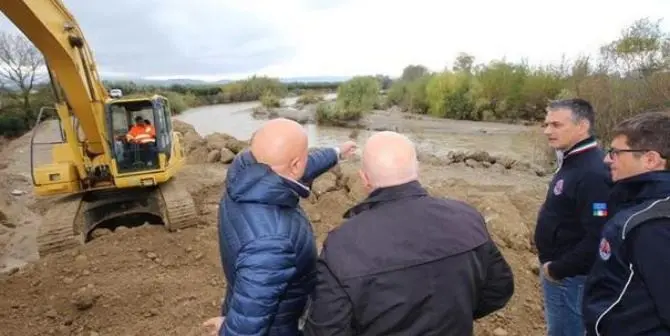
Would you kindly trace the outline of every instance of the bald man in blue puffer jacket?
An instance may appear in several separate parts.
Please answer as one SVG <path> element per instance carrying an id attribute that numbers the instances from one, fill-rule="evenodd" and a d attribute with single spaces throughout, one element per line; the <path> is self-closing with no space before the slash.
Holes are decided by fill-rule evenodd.
<path id="1" fill-rule="evenodd" d="M 278 335 L 285 336 L 300 335 L 298 322 L 305 309 L 308 295 L 315 286 L 317 249 L 311 225 L 306 215 L 299 205 L 299 199 L 309 197 L 311 182 L 337 164 L 340 156 L 347 157 L 355 151 L 356 145 L 349 140 L 337 148 L 322 148 L 309 151 L 307 135 L 301 125 L 285 119 L 275 119 L 270 121 L 254 134 L 249 150 L 239 153 L 229 168 L 226 181 L 226 188 L 219 207 L 219 241 L 221 258 L 228 286 L 219 321 L 215 328 L 219 335 Z"/>

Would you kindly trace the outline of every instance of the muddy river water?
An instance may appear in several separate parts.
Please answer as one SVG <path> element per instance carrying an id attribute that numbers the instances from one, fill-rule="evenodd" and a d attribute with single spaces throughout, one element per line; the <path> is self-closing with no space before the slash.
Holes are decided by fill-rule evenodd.
<path id="1" fill-rule="evenodd" d="M 498 123 L 459 121 L 434 118 L 426 116 L 417 116 L 391 111 L 377 111 L 365 119 L 370 129 L 384 129 L 397 130 L 406 134 L 415 141 L 420 152 L 441 156 L 452 150 L 485 150 L 494 155 L 502 155 L 534 162 L 543 159 L 542 146 L 543 139 L 537 137 L 536 130 L 528 126 Z M 267 120 L 254 118 L 251 111 L 254 107 L 259 106 L 260 102 L 246 102 L 198 107 L 188 110 L 175 118 L 193 125 L 202 137 L 215 132 L 226 133 L 240 139 L 248 139 L 255 130 Z M 347 140 L 352 133 L 352 129 L 320 126 L 313 124 L 305 124 L 311 146 L 333 145 Z M 357 140 L 363 141 L 372 131 L 360 130 Z M 288 106 L 295 104 L 296 98 L 288 98 L 283 101 Z"/>

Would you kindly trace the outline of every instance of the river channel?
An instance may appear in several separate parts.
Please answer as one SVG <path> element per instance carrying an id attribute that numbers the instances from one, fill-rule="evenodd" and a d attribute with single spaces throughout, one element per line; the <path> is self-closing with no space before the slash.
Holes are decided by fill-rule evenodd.
<path id="1" fill-rule="evenodd" d="M 541 158 L 543 154 L 537 150 L 541 147 L 536 136 L 529 136 L 532 131 L 530 126 L 484 122 L 458 121 L 420 116 L 416 117 L 401 113 L 388 111 L 377 111 L 366 118 L 371 129 L 385 129 L 396 130 L 406 134 L 416 142 L 419 152 L 435 154 L 439 156 L 453 150 L 485 150 L 494 155 L 502 155 L 535 162 Z M 257 102 L 245 102 L 198 107 L 188 110 L 174 118 L 192 124 L 198 133 L 204 136 L 216 132 L 229 134 L 239 139 L 249 139 L 252 133 L 267 120 L 254 118 L 250 111 L 261 103 Z M 348 139 L 353 129 L 321 126 L 306 124 L 304 126 L 308 134 L 310 146 L 334 145 Z M 358 133 L 358 141 L 364 141 L 371 132 L 363 130 Z M 296 98 L 286 98 L 283 102 L 288 106 L 295 104 Z"/>

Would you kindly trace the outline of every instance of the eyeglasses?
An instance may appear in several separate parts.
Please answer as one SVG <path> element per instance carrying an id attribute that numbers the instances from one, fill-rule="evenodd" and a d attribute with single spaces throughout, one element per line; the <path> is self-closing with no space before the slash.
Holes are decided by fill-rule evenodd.
<path id="1" fill-rule="evenodd" d="M 617 156 L 621 153 L 629 152 L 631 153 L 635 153 L 650 152 L 655 150 L 647 149 L 625 149 L 609 148 L 607 151 L 607 155 L 611 158 L 613 158 Z M 659 154 L 662 159 L 666 159 L 664 156 L 659 153 Z"/>

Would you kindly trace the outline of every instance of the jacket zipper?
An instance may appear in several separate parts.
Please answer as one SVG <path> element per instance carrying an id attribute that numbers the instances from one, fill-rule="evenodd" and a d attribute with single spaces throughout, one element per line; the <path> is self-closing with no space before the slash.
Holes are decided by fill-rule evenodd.
<path id="1" fill-rule="evenodd" d="M 629 265 L 630 274 L 627 281 L 617 299 L 602 313 L 599 316 L 594 327 L 597 336 L 601 336 L 598 330 L 598 327 L 603 318 L 618 304 L 626 293 L 627 289 L 631 282 L 634 275 L 633 265 L 631 262 Z"/>
<path id="2" fill-rule="evenodd" d="M 616 301 L 610 305 L 598 318 L 594 327 L 597 336 L 600 336 L 598 329 L 599 324 L 602 320 L 621 300 L 626 293 L 627 289 L 631 282 L 634 275 L 633 264 L 629 263 L 630 274 L 626 283 L 622 291 Z M 660 202 L 666 201 L 670 200 L 670 196 L 664 199 L 660 199 L 655 201 L 649 205 L 645 208 L 636 212 L 629 217 L 624 224 L 622 229 L 621 236 L 622 241 L 625 240 L 626 234 L 626 229 L 628 225 L 632 218 L 647 211 L 653 207 Z"/>

